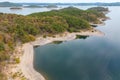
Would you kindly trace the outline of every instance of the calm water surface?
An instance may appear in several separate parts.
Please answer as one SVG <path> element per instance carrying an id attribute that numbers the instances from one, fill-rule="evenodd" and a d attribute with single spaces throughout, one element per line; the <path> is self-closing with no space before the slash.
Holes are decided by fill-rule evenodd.
<path id="1" fill-rule="evenodd" d="M 11 10 L 10 7 L 0 7 L 0 13 L 10 13 L 15 14 L 26 15 L 37 12 L 43 12 L 53 10 L 57 10 L 62 8 L 69 7 L 69 5 L 65 5 L 65 6 L 58 5 L 58 8 L 23 8 L 20 10 Z M 86 9 L 90 7 L 91 6 L 74 6 L 82 9 Z"/>
<path id="2" fill-rule="evenodd" d="M 106 15 L 108 16 L 112 19 L 105 22 L 107 24 L 104 26 L 100 26 L 96 28 L 98 29 L 105 33 L 105 36 L 101 37 L 99 37 L 91 36 L 85 39 L 77 39 L 72 41 L 66 42 L 64 42 L 60 44 L 50 44 L 35 48 L 34 62 L 34 66 L 36 70 L 44 75 L 47 80 L 120 80 L 120 7 L 109 7 L 109 8 L 111 12 L 108 14 Z"/>
<path id="3" fill-rule="evenodd" d="M 4 13 L 10 13 L 15 14 L 26 15 L 37 12 L 43 12 L 53 10 L 57 10 L 63 8 L 64 6 L 63 7 L 55 8 L 23 8 L 19 10 L 11 10 L 10 7 L 0 7 L 0 14 L 1 12 Z M 65 7 L 66 7 L 66 6 L 65 5 Z"/>

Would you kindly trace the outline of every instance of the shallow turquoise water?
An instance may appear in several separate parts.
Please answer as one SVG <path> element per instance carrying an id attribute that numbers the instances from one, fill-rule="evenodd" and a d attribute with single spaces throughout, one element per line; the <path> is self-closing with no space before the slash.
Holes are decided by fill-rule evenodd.
<path id="1" fill-rule="evenodd" d="M 91 36 L 85 39 L 77 39 L 72 41 L 66 42 L 64 42 L 60 44 L 48 44 L 34 49 L 35 53 L 34 58 L 34 66 L 37 71 L 41 73 L 45 76 L 47 80 L 120 80 L 120 34 L 120 22 L 119 18 L 120 14 L 120 7 L 110 7 L 108 8 L 112 11 L 106 16 L 108 16 L 112 19 L 105 22 L 107 24 L 104 26 L 100 26 L 96 28 L 98 29 L 105 33 L 105 36 L 101 37 L 99 37 Z"/>

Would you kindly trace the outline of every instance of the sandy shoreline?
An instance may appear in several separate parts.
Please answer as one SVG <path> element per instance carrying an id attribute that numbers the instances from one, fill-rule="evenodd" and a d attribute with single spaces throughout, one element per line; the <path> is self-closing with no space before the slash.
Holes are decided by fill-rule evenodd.
<path id="1" fill-rule="evenodd" d="M 95 29 L 91 29 L 93 30 L 79 32 L 73 33 L 69 33 L 67 32 L 62 35 L 63 36 L 59 35 L 55 35 L 54 39 L 53 37 L 45 37 L 47 38 L 39 37 L 37 38 L 36 41 L 28 43 L 22 45 L 21 49 L 23 50 L 23 54 L 20 58 L 20 62 L 21 61 L 15 69 L 17 70 L 21 70 L 22 74 L 26 77 L 27 80 L 45 80 L 44 76 L 36 71 L 35 70 L 33 66 L 33 62 L 34 58 L 33 60 L 34 52 L 34 46 L 40 46 L 50 43 L 54 41 L 68 41 L 72 40 L 76 38 L 76 35 L 80 35 L 93 36 L 104 36 L 104 32 L 103 34 L 102 32 Z M 15 71 L 14 69 L 13 71 Z M 16 80 L 18 80 L 17 78 Z"/>

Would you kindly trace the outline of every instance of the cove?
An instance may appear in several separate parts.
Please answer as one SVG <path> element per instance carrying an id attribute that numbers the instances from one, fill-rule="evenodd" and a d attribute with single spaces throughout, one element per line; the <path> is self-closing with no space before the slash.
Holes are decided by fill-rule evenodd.
<path id="1" fill-rule="evenodd" d="M 105 33 L 105 35 L 104 37 L 100 37 L 90 36 L 84 39 L 76 39 L 72 41 L 64 42 L 57 44 L 52 43 L 42 46 L 34 48 L 34 53 L 35 51 L 34 58 L 34 68 L 39 72 L 45 76 L 46 80 L 120 80 L 120 38 L 119 33 L 120 35 L 120 29 L 119 25 L 120 25 L 119 19 L 120 11 L 117 11 L 117 14 L 116 11 L 116 10 L 120 10 L 120 7 L 109 7 L 109 8 L 111 12 L 108 14 L 106 15 L 108 16 L 112 19 L 107 21 L 106 20 L 106 25 L 97 27 L 97 29 L 98 29 Z"/>

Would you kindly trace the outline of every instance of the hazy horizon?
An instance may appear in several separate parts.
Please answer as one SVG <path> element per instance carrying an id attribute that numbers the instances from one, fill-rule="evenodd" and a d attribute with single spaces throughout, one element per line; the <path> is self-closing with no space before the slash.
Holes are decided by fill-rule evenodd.
<path id="1" fill-rule="evenodd" d="M 27 0 L 18 0 L 20 1 L 16 0 L 0 0 L 0 2 L 8 2 L 21 3 L 25 3 L 23 2 L 28 3 L 90 3 L 103 2 L 107 3 L 116 2 L 120 2 L 120 0 L 115 0 L 114 1 L 112 0 L 107 1 L 109 0 L 83 0 L 85 1 L 79 0 L 73 0 L 75 1 L 71 0 L 58 0 L 60 1 L 56 0 L 50 0 L 52 1 L 48 0 L 33 0 L 35 1 Z"/>

